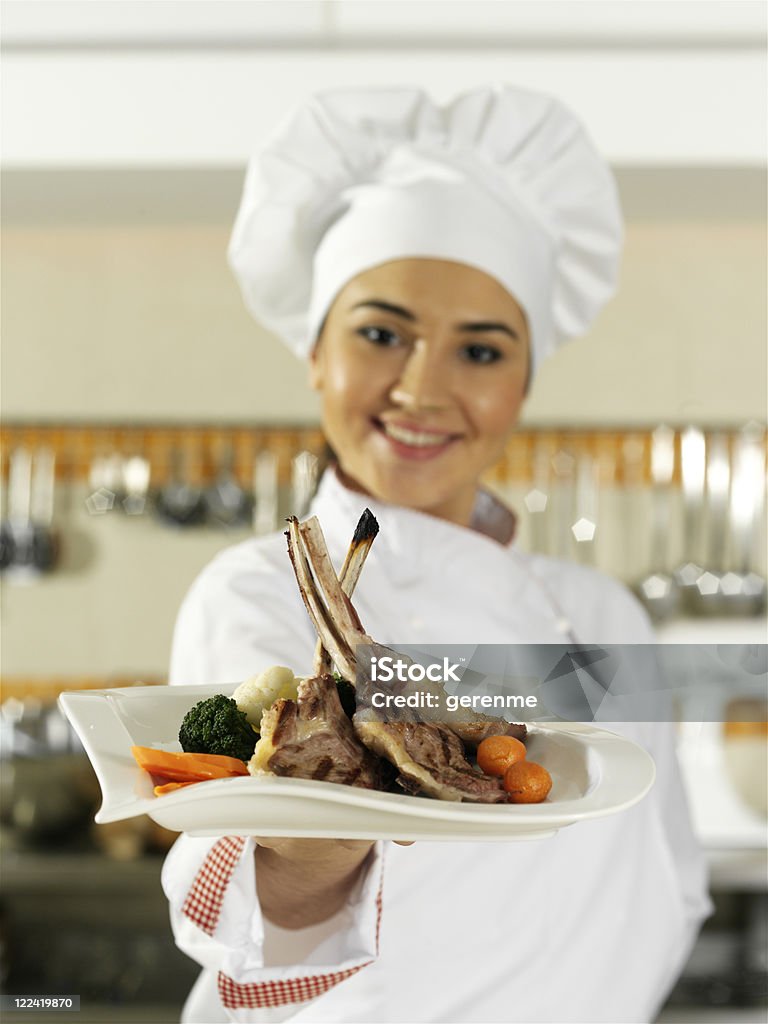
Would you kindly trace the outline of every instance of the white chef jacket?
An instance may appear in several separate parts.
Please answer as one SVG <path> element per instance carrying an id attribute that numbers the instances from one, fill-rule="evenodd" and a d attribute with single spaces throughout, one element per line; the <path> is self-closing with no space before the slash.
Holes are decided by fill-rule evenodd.
<path id="1" fill-rule="evenodd" d="M 288 933 L 263 919 L 256 894 L 253 839 L 179 838 L 166 861 L 162 876 L 178 946 L 205 967 L 185 1007 L 183 1021 L 210 1024 L 221 1021 L 369 1022 L 650 1022 L 686 960 L 708 905 L 703 857 L 692 835 L 675 757 L 672 727 L 666 723 L 632 723 L 616 727 L 651 751 L 658 772 L 655 787 L 639 804 L 620 814 L 571 826 L 544 840 L 502 843 L 417 843 L 409 848 L 379 842 L 346 907 L 328 923 Z M 320 519 L 334 563 L 340 567 L 361 511 L 370 506 L 381 526 L 353 599 L 367 633 L 381 643 L 563 643 L 569 630 L 583 643 L 642 643 L 654 640 L 645 614 L 624 587 L 593 570 L 518 550 L 480 533 L 415 511 L 389 506 L 348 490 L 328 471 L 310 511 Z M 275 663 L 305 675 L 311 666 L 316 636 L 300 599 L 282 533 L 241 543 L 220 553 L 195 581 L 180 610 L 174 638 L 170 682 L 190 684 L 240 681 Z"/>

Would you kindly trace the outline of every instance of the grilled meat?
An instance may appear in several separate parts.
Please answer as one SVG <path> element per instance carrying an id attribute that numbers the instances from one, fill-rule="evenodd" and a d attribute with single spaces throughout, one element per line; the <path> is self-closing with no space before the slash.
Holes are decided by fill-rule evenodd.
<path id="1" fill-rule="evenodd" d="M 280 699 L 263 715 L 260 738 L 249 767 L 252 774 L 268 770 L 276 775 L 338 783 L 371 789 L 381 789 L 388 774 L 385 766 L 357 738 L 351 724 L 340 703 L 335 680 L 330 674 L 305 679 L 299 684 L 297 701 Z"/>
<path id="2" fill-rule="evenodd" d="M 510 723 L 503 719 L 490 719 L 486 721 L 478 721 L 464 722 L 457 724 L 449 723 L 449 727 L 460 737 L 466 747 L 474 752 L 481 741 L 490 736 L 505 735 L 524 741 L 527 734 L 527 728 L 525 724 L 519 723 Z"/>
<path id="3" fill-rule="evenodd" d="M 453 731 L 436 723 L 418 722 L 384 722 L 362 719 L 356 714 L 354 722 L 355 732 L 367 747 L 391 761 L 400 772 L 396 782 L 408 792 L 425 794 L 442 800 L 487 803 L 506 803 L 506 795 L 500 779 L 485 775 L 470 765 L 466 759 L 461 741 Z"/>

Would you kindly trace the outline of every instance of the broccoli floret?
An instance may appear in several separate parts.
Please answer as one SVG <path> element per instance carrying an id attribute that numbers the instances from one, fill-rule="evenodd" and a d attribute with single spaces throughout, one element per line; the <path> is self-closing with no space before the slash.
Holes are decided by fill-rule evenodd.
<path id="1" fill-rule="evenodd" d="M 196 704 L 186 714 L 180 727 L 179 738 L 183 751 L 229 756 L 248 762 L 252 755 L 259 735 L 247 721 L 245 714 L 238 709 L 234 699 L 218 694 Z"/>

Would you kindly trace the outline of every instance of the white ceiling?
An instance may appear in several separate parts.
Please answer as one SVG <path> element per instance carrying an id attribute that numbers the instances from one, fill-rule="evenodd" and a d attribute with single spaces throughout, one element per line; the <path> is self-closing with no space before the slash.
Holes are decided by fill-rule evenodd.
<path id="1" fill-rule="evenodd" d="M 92 0 L 4 0 L 2 40 L 6 47 L 52 45 L 117 44 L 146 45 L 154 43 L 216 45 L 228 42 L 257 44 L 263 40 L 313 38 L 317 41 L 370 37 L 422 42 L 447 37 L 523 43 L 532 39 L 578 43 L 585 40 L 648 41 L 664 44 L 760 44 L 766 33 L 766 5 L 756 0 L 532 0 L 285 0 Z"/>
<path id="2" fill-rule="evenodd" d="M 581 115 L 602 152 L 615 164 L 630 166 L 759 166 L 765 162 L 768 118 L 765 45 L 766 5 L 762 2 L 679 0 L 525 0 L 386 0 L 249 0 L 242 2 L 195 0 L 4 0 L 2 73 L 3 167 L 239 167 L 280 118 L 310 92 L 325 88 L 414 82 L 443 100 L 487 81 L 505 81 L 560 96 Z"/>

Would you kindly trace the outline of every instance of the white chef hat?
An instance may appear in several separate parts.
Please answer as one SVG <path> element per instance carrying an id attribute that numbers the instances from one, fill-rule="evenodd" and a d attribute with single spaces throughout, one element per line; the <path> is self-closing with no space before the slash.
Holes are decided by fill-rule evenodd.
<path id="1" fill-rule="evenodd" d="M 564 340 L 583 334 L 615 288 L 622 237 L 622 222 L 614 179 L 575 116 L 551 97 L 507 86 L 476 88 L 441 108 L 418 88 L 375 88 L 329 91 L 315 96 L 291 115 L 250 162 L 228 257 L 250 312 L 302 356 L 308 355 L 334 298 L 348 281 L 364 271 L 398 258 L 429 257 L 464 263 L 488 273 L 510 292 L 527 314 L 535 366 Z"/>

